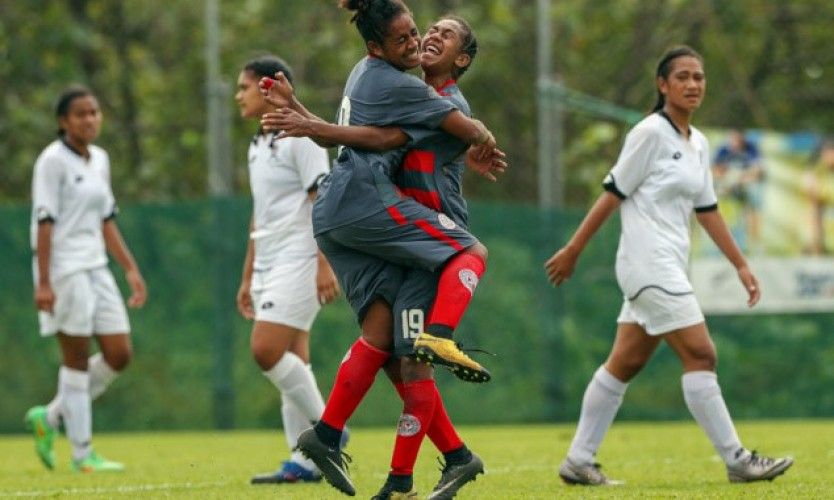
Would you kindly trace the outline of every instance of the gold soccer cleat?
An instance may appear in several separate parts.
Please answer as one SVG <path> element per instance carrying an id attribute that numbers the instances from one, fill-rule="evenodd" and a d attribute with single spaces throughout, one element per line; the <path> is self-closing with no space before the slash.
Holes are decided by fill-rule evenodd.
<path id="1" fill-rule="evenodd" d="M 420 334 L 414 343 L 414 355 L 418 361 L 434 365 L 439 364 L 447 367 L 459 378 L 467 382 L 482 383 L 490 381 L 491 377 L 489 372 L 460 349 L 459 345 L 450 339 L 436 337 L 424 332 Z"/>

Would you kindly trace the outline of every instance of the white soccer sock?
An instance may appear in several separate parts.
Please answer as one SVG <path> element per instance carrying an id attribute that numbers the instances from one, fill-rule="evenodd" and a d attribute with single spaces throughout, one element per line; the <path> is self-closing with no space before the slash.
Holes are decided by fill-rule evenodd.
<path id="1" fill-rule="evenodd" d="M 52 400 L 45 406 L 47 411 L 46 416 L 47 423 L 54 428 L 58 428 L 60 424 L 62 397 L 61 389 L 60 368 L 59 371 L 59 375 L 56 393 Z"/>
<path id="2" fill-rule="evenodd" d="M 324 408 L 323 402 L 314 378 L 304 362 L 295 354 L 291 352 L 285 352 L 279 361 L 271 368 L 263 373 L 280 391 L 283 398 L 290 399 L 307 421 L 314 421 L 320 418 Z"/>
<path id="3" fill-rule="evenodd" d="M 628 384 L 620 381 L 608 372 L 604 366 L 600 366 L 587 387 L 583 398 L 580 416 L 575 435 L 568 453 L 569 460 L 577 464 L 589 464 L 594 462 L 594 457 L 622 402 Z"/>
<path id="4" fill-rule="evenodd" d="M 89 391 L 90 379 L 88 372 L 71 369 L 62 365 L 59 376 L 61 399 L 61 411 L 67 436 L 72 446 L 72 453 L 73 459 L 78 460 L 85 458 L 91 452 L 92 426 L 91 399 Z"/>
<path id="5" fill-rule="evenodd" d="M 685 401 L 692 415 L 705 432 L 719 454 L 727 464 L 734 463 L 737 450 L 742 447 L 722 396 L 720 387 L 717 382 L 717 375 L 709 371 L 694 371 L 685 373 L 682 377 L 682 383 Z"/>
<path id="6" fill-rule="evenodd" d="M 287 443 L 290 450 L 294 450 L 297 444 L 298 436 L 305 430 L 311 427 L 313 422 L 307 419 L 290 398 L 282 397 L 282 404 L 281 408 L 283 427 L 284 432 Z M 308 459 L 299 451 L 291 451 L 290 460 L 300 465 L 309 470 L 318 471 L 314 463 Z"/>
<path id="7" fill-rule="evenodd" d="M 120 374 L 107 364 L 102 354 L 99 352 L 90 357 L 88 361 L 88 372 L 90 376 L 90 394 L 91 400 L 97 399 Z"/>

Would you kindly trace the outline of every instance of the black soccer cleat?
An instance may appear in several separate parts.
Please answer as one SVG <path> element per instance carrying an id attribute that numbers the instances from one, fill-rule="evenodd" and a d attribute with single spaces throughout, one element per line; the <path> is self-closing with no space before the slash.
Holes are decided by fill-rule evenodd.
<path id="1" fill-rule="evenodd" d="M 440 480 L 431 493 L 426 500 L 446 500 L 454 498 L 460 488 L 470 481 L 475 481 L 477 474 L 484 474 L 484 466 L 482 461 L 478 455 L 471 453 L 471 457 L 468 462 L 461 464 L 445 464 L 441 461 L 442 468 Z"/>
<path id="2" fill-rule="evenodd" d="M 378 493 L 371 498 L 371 500 L 410 500 L 418 498 L 418 492 L 412 487 L 408 492 L 402 492 L 394 489 L 394 486 L 386 482 Z"/>
<path id="3" fill-rule="evenodd" d="M 341 492 L 349 496 L 355 496 L 356 492 L 349 475 L 347 465 L 351 460 L 350 456 L 343 452 L 338 448 L 331 448 L 321 441 L 313 428 L 309 428 L 300 434 L 297 443 L 297 448 L 318 467 L 326 481 Z"/>

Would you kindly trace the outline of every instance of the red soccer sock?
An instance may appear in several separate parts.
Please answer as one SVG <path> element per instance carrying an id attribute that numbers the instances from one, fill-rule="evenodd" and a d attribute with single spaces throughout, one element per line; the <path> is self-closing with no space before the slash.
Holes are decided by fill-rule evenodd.
<path id="1" fill-rule="evenodd" d="M 325 423 L 338 430 L 343 430 L 345 424 L 373 384 L 376 374 L 390 356 L 390 353 L 371 346 L 361 336 L 352 346 L 339 369 L 321 419 Z"/>
<path id="2" fill-rule="evenodd" d="M 427 435 L 440 452 L 444 454 L 462 447 L 464 443 L 457 432 L 447 412 L 441 396 L 435 384 L 433 387 L 435 396 L 435 407 L 431 422 L 427 431 Z"/>
<path id="3" fill-rule="evenodd" d="M 436 388 L 434 379 L 397 384 L 397 388 L 404 400 L 404 409 L 398 423 L 397 434 L 391 464 L 391 474 L 398 475 L 412 475 L 419 449 L 430 423 L 435 410 L 435 398 Z"/>
<path id="4" fill-rule="evenodd" d="M 443 269 L 439 279 L 437 294 L 429 316 L 427 332 L 434 333 L 433 328 L 441 327 L 436 331 L 449 330 L 454 330 L 458 325 L 470 302 L 476 286 L 486 267 L 486 262 L 481 256 L 469 253 L 460 253 L 451 259 Z"/>
<path id="5" fill-rule="evenodd" d="M 440 452 L 445 454 L 458 449 L 462 447 L 464 443 L 454 427 L 448 414 L 436 384 L 433 384 L 433 389 L 435 400 L 434 413 L 426 433 L 426 435 Z M 403 401 L 405 401 L 405 394 L 404 383 L 400 382 L 394 384 L 397 391 Z"/>

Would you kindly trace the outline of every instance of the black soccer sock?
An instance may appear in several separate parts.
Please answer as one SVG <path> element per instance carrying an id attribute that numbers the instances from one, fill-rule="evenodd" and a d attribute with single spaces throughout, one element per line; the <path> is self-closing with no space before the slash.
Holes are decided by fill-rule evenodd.
<path id="1" fill-rule="evenodd" d="M 320 440 L 330 448 L 338 448 L 340 443 L 342 432 L 335 428 L 319 420 L 314 426 L 314 430 Z"/>
<path id="2" fill-rule="evenodd" d="M 413 475 L 397 475 L 389 473 L 386 483 L 392 486 L 395 491 L 402 492 L 408 492 L 412 490 L 413 484 Z"/>
<path id="3" fill-rule="evenodd" d="M 454 450 L 444 453 L 444 457 L 447 465 L 451 464 L 456 465 L 467 463 L 472 459 L 472 453 L 465 444 L 460 447 Z"/>

